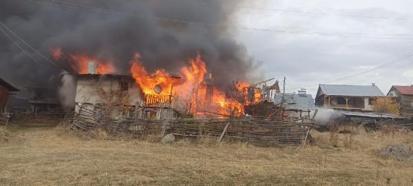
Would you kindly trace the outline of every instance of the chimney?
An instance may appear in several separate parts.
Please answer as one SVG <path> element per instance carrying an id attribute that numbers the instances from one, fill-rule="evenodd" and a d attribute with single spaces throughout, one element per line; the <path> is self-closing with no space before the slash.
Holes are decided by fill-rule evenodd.
<path id="1" fill-rule="evenodd" d="M 93 61 L 89 61 L 88 64 L 88 74 L 96 74 L 96 63 Z"/>
<path id="2" fill-rule="evenodd" d="M 306 96 L 307 94 L 307 93 L 306 89 L 302 88 L 299 90 L 298 91 L 298 95 L 301 96 Z"/>
<path id="3" fill-rule="evenodd" d="M 372 83 L 372 86 L 376 86 L 376 84 L 374 83 Z"/>

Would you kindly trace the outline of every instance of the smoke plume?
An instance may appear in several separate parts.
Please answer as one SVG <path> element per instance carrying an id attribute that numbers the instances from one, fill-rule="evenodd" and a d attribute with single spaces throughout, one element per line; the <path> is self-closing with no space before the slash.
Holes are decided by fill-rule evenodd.
<path id="1" fill-rule="evenodd" d="M 76 89 L 76 85 L 75 78 L 71 75 L 66 72 L 63 72 L 61 75 L 61 85 L 59 86 L 58 93 L 59 99 L 61 103 L 63 108 L 68 110 L 74 108 L 75 100 Z"/>
<path id="2" fill-rule="evenodd" d="M 318 111 L 314 119 L 317 124 L 325 126 L 337 119 L 343 117 L 343 114 L 335 110 L 331 109 L 321 108 L 317 108 Z"/>
<path id="3" fill-rule="evenodd" d="M 245 48 L 234 40 L 230 31 L 231 25 L 231 17 L 240 1 L 206 0 L 171 0 L 165 1 L 153 0 L 34 0 L 1 0 L 0 5 L 0 21 L 42 54 L 49 55 L 51 48 L 60 48 L 67 53 L 73 53 L 86 54 L 111 60 L 120 74 L 127 74 L 130 66 L 129 61 L 136 52 L 140 53 L 144 66 L 150 71 L 159 68 L 164 68 L 173 73 L 186 64 L 188 58 L 201 54 L 213 76 L 216 85 L 222 87 L 228 86 L 233 80 L 248 80 L 253 65 Z M 28 49 L 23 43 L 20 48 L 13 40 L 0 32 L 0 73 L 15 82 L 21 84 L 39 84 L 50 87 L 50 81 L 58 81 L 59 74 L 68 64 L 57 64 L 61 69 L 48 63 L 34 51 Z M 64 63 L 64 61 L 58 61 L 55 63 Z"/>

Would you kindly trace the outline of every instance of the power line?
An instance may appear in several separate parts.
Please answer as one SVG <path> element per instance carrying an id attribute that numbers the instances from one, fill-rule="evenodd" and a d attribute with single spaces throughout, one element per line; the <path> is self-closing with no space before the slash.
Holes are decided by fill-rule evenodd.
<path id="1" fill-rule="evenodd" d="M 404 62 L 407 62 L 403 60 L 405 60 L 410 58 L 413 57 L 413 53 L 409 53 L 409 54 L 394 60 L 378 65 L 367 70 L 351 74 L 347 75 L 344 76 L 333 80 L 327 83 L 329 83 L 334 82 L 349 78 L 356 76 L 362 75 L 376 70 L 380 69 L 389 65 L 392 65 Z"/>
<path id="2" fill-rule="evenodd" d="M 11 33 L 15 36 L 14 37 L 21 41 L 21 42 L 31 49 L 36 54 L 47 61 L 48 62 L 54 66 L 56 66 L 56 64 L 48 57 L 47 57 L 34 48 L 28 43 L 12 30 L 6 25 L 5 24 L 0 22 L 0 26 L 1 25 L 5 28 Z"/>
<path id="3" fill-rule="evenodd" d="M 31 54 L 33 53 L 42 58 L 46 60 L 46 62 L 47 62 L 53 66 L 59 68 L 61 68 L 52 61 L 47 57 L 42 54 L 23 39 L 15 32 L 8 27 L 8 26 L 1 22 L 0 23 L 0 27 L 2 28 L 2 32 L 20 49 L 27 55 L 31 58 L 37 63 L 39 64 L 36 58 Z M 29 51 L 23 48 L 20 44 L 21 44 L 24 46 L 28 47 Z M 16 41 L 17 39 L 17 43 Z M 31 53 L 30 51 L 31 49 Z"/>
<path id="4" fill-rule="evenodd" d="M 0 26 L 0 30 L 14 45 L 18 48 L 27 56 L 31 59 L 32 59 L 32 61 L 38 64 L 41 64 L 37 61 L 36 57 L 35 57 L 21 46 L 20 46 L 19 42 L 16 42 L 12 37 L 7 31 L 7 30 L 4 29 L 4 27 Z"/>

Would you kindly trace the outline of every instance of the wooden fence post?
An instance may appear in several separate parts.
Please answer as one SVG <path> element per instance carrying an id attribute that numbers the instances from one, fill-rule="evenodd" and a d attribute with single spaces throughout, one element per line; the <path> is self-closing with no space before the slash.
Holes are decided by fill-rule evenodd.
<path id="1" fill-rule="evenodd" d="M 223 141 L 222 140 L 227 131 L 228 128 L 231 122 L 228 122 L 224 128 L 218 140 L 219 143 Z"/>

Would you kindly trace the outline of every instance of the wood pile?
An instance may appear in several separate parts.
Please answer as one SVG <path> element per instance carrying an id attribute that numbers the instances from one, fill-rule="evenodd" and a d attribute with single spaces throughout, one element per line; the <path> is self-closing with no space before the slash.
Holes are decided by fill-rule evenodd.
<path id="1" fill-rule="evenodd" d="M 78 113 L 75 114 L 72 123 L 72 129 L 77 129 L 86 131 L 89 130 L 94 129 L 98 127 L 100 123 L 100 119 L 99 115 L 101 115 L 94 109 L 90 109 L 92 108 L 87 106 L 89 105 L 83 105 L 78 109 L 80 109 Z"/>

